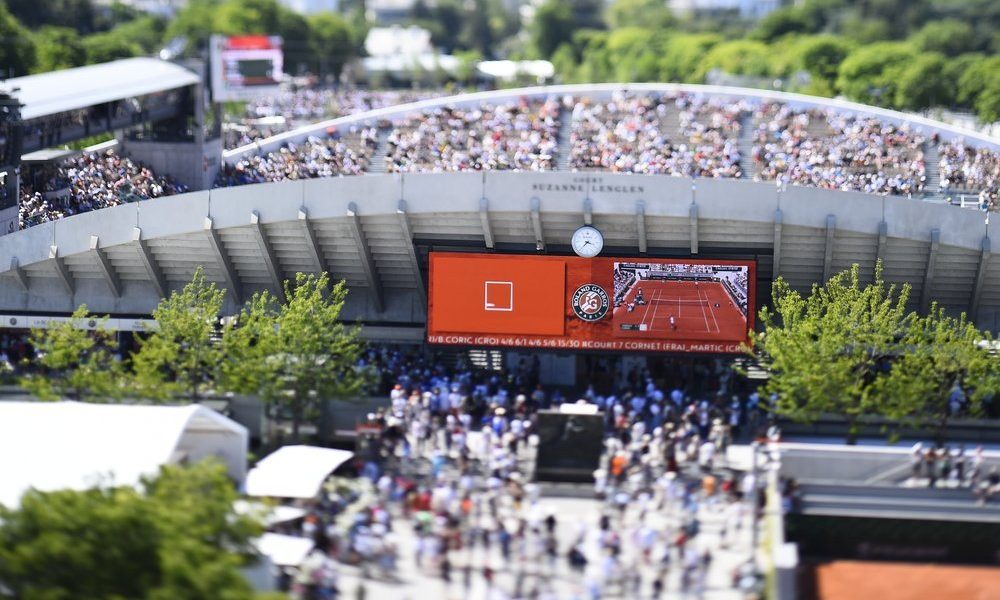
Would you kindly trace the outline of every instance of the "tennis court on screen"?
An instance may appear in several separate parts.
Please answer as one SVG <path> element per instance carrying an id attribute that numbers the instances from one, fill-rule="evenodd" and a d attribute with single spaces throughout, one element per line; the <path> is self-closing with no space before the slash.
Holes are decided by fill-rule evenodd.
<path id="1" fill-rule="evenodd" d="M 613 322 L 616 336 L 657 339 L 741 341 L 746 339 L 747 325 L 745 316 L 721 283 L 712 281 L 638 280 L 633 283 L 614 311 Z"/>

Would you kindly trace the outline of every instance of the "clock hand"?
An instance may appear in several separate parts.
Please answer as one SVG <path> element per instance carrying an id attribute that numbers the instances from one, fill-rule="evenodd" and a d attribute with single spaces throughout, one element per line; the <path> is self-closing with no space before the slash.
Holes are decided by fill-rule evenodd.
<path id="1" fill-rule="evenodd" d="M 591 244 L 591 241 L 589 240 L 585 240 L 584 246 L 587 245 Z"/>

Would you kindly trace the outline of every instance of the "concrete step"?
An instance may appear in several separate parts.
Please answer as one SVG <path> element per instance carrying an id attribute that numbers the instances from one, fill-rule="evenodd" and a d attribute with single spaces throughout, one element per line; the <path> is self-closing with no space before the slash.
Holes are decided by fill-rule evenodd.
<path id="1" fill-rule="evenodd" d="M 925 174 L 926 178 L 924 189 L 925 193 L 936 194 L 940 189 L 940 156 L 936 145 L 928 141 L 924 145 Z"/>
<path id="2" fill-rule="evenodd" d="M 752 150 L 753 144 L 752 140 L 753 132 L 753 120 L 751 114 L 742 114 L 740 121 L 741 128 L 738 142 L 738 146 L 741 156 L 740 166 L 742 173 L 742 179 L 753 179 L 753 169 Z"/>
<path id="3" fill-rule="evenodd" d="M 564 106 L 560 112 L 560 119 L 556 163 L 556 170 L 561 171 L 566 171 L 570 170 L 570 147 L 572 128 L 572 110 Z"/>
<path id="4" fill-rule="evenodd" d="M 367 172 L 371 174 L 378 174 L 386 172 L 385 159 L 388 150 L 387 139 L 391 130 L 387 128 L 379 128 L 376 148 L 372 157 L 370 166 Z"/>

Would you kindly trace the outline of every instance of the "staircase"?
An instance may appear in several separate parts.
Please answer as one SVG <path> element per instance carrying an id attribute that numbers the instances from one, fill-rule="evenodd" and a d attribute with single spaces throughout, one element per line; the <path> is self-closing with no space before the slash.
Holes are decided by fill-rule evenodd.
<path id="1" fill-rule="evenodd" d="M 753 121 L 752 116 L 748 114 L 744 114 L 740 120 L 741 128 L 737 146 L 740 152 L 741 158 L 740 165 L 742 173 L 742 179 L 752 179 L 754 166 L 752 157 L 753 135 Z"/>
<path id="2" fill-rule="evenodd" d="M 368 171 L 369 174 L 381 174 L 386 172 L 385 165 L 385 159 L 388 149 L 387 139 L 391 129 L 379 127 L 377 135 L 377 143 Z"/>
<path id="3" fill-rule="evenodd" d="M 931 142 L 924 142 L 924 151 L 925 173 L 926 177 L 924 189 L 924 193 L 928 195 L 938 195 L 940 192 L 940 158 L 937 146 Z"/>
<path id="4" fill-rule="evenodd" d="M 560 113 L 560 122 L 557 151 L 556 170 L 561 171 L 570 171 L 570 147 L 572 128 L 572 108 L 563 107 Z"/>

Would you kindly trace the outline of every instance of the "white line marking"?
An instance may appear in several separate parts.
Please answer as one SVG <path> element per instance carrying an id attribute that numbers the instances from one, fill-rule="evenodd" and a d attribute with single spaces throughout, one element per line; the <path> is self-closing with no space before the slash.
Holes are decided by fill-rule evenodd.
<path id="1" fill-rule="evenodd" d="M 715 333 L 720 334 L 721 330 L 718 324 L 714 308 L 710 307 L 710 311 L 713 317 L 713 320 L 715 324 L 715 329 L 716 329 Z M 706 294 L 706 303 L 708 302 L 707 293 Z"/>
<path id="2" fill-rule="evenodd" d="M 650 303 L 648 300 L 645 304 L 646 308 L 644 312 L 643 317 L 640 323 L 645 323 L 646 321 L 646 317 L 648 314 Z M 652 323 L 650 323 L 650 329 L 652 329 Z M 633 301 L 635 300 L 635 296 L 633 294 Z"/>
<path id="3" fill-rule="evenodd" d="M 711 333 L 711 329 L 708 322 L 707 317 L 705 310 L 705 305 L 699 302 L 702 310 L 706 333 Z M 699 288 L 698 293 L 699 301 L 702 297 L 702 292 Z"/>
<path id="4" fill-rule="evenodd" d="M 657 296 L 653 298 L 654 310 L 652 318 L 649 325 L 649 330 L 652 331 L 655 323 L 657 308 L 658 308 L 659 290 L 656 291 Z"/>

